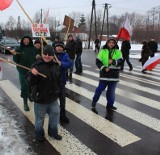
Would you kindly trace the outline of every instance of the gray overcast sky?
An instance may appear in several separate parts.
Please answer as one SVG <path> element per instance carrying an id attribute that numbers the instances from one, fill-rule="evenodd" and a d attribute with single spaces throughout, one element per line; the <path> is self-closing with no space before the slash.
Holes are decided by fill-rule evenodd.
<path id="1" fill-rule="evenodd" d="M 65 14 L 67 15 L 72 12 L 74 11 L 83 12 L 84 14 L 89 13 L 91 12 L 91 8 L 92 0 L 19 0 L 19 1 L 22 5 L 31 18 L 32 18 L 37 11 L 40 11 L 41 7 L 44 10 L 50 9 L 50 15 L 55 16 L 60 19 L 63 19 Z M 160 5 L 160 0 L 95 0 L 96 2 L 96 9 L 98 10 L 102 10 L 102 13 L 104 8 L 103 5 L 104 3 L 108 3 L 112 6 L 109 10 L 110 15 L 112 15 L 117 14 L 115 15 L 121 14 L 127 12 L 136 12 L 141 14 L 145 14 L 147 11 L 153 7 L 158 6 Z M 11 15 L 17 20 L 17 16 L 21 16 L 21 19 L 25 19 L 26 20 L 27 18 L 19 6 L 16 0 L 14 0 L 10 7 L 0 12 L 0 24 L 1 22 L 5 22 L 7 21 L 9 16 Z"/>

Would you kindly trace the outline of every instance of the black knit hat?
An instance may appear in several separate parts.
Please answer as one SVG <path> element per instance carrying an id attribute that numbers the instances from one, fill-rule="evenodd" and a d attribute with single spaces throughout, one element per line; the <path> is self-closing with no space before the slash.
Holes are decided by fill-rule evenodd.
<path id="1" fill-rule="evenodd" d="M 34 45 L 38 43 L 41 44 L 41 41 L 38 39 L 34 41 Z"/>
<path id="2" fill-rule="evenodd" d="M 46 55 L 48 54 L 48 56 L 54 56 L 54 48 L 50 45 L 46 45 L 44 49 L 43 54 Z"/>
<path id="3" fill-rule="evenodd" d="M 57 41 L 59 42 L 56 42 L 54 47 L 56 48 L 57 46 L 61 46 L 64 50 L 65 46 L 64 43 L 61 41 Z"/>

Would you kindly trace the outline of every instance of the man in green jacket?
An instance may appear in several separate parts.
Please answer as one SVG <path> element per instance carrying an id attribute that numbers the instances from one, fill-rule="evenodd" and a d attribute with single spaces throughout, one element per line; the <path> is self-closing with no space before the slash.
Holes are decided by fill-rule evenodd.
<path id="1" fill-rule="evenodd" d="M 108 39 L 102 50 L 99 52 L 96 60 L 96 64 L 97 66 L 100 70 L 100 79 L 98 87 L 96 89 L 95 93 L 93 97 L 92 106 L 92 110 L 97 113 L 96 109 L 95 108 L 98 101 L 102 92 L 103 91 L 104 91 L 107 86 L 106 97 L 107 102 L 106 109 L 109 110 L 114 110 L 118 109 L 114 106 L 113 106 L 115 99 L 115 92 L 117 85 L 118 80 L 119 82 L 119 74 L 120 66 L 121 66 L 123 62 L 122 55 L 121 51 L 117 49 L 117 43 L 115 39 L 113 38 L 109 38 L 111 39 Z"/>
<path id="2" fill-rule="evenodd" d="M 13 55 L 13 59 L 15 63 L 25 66 L 29 68 L 30 68 L 32 64 L 36 61 L 36 53 L 37 51 L 33 44 L 33 42 L 30 36 L 29 35 L 25 35 L 21 40 L 19 49 L 18 49 L 15 51 L 12 50 Z M 31 100 L 31 96 L 30 89 L 26 82 L 25 77 L 28 72 L 28 70 L 22 68 L 18 66 L 17 65 L 17 69 L 19 73 L 19 78 L 21 89 L 21 96 L 23 99 L 24 105 L 24 109 L 25 111 L 29 111 L 28 100 L 28 99 Z"/>

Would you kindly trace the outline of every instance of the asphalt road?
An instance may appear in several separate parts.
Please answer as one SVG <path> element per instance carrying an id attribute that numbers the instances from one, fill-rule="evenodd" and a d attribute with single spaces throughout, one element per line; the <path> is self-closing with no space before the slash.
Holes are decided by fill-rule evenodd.
<path id="1" fill-rule="evenodd" d="M 56 155 L 60 154 L 65 155 L 85 155 L 95 154 L 102 155 L 160 155 L 160 77 L 160 65 L 156 67 L 156 69 L 145 74 L 141 74 L 141 65 L 137 59 L 131 59 L 134 69 L 130 73 L 126 64 L 125 69 L 120 75 L 120 81 L 116 93 L 116 101 L 117 111 L 107 112 L 105 108 L 106 103 L 105 96 L 105 91 L 102 95 L 97 105 L 98 115 L 91 111 L 91 104 L 93 95 L 98 83 L 98 71 L 95 63 L 95 59 L 97 55 L 93 50 L 85 50 L 82 57 L 83 67 L 83 72 L 82 76 L 74 74 L 72 83 L 67 83 L 66 87 L 67 103 L 67 115 L 70 119 L 70 124 L 63 124 L 59 125 L 59 131 L 63 138 L 62 141 L 58 142 L 51 138 L 47 134 L 47 124 L 45 124 L 46 137 L 46 141 L 42 143 L 36 141 L 34 135 L 34 122 L 33 103 L 30 102 L 31 112 L 23 112 L 22 100 L 19 96 L 20 92 L 20 87 L 18 79 L 18 75 L 15 66 L 4 63 L 2 63 L 3 73 L 3 78 L 0 82 L 0 91 L 6 101 L 0 104 L 12 114 L 13 119 L 17 121 L 17 126 L 23 130 L 25 134 L 20 135 L 26 142 L 30 146 L 30 150 L 36 154 L 41 155 Z M 12 56 L 8 55 L 0 54 L 0 57 L 11 60 L 12 62 Z"/>

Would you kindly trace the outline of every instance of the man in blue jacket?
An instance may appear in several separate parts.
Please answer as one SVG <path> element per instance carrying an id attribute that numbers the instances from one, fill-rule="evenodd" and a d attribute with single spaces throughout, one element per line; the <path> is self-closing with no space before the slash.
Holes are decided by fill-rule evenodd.
<path id="1" fill-rule="evenodd" d="M 66 104 L 65 87 L 67 78 L 66 75 L 68 69 L 72 66 L 72 62 L 68 54 L 65 52 L 64 51 L 65 46 L 63 42 L 60 41 L 55 44 L 55 49 L 56 61 L 61 67 L 61 76 L 60 93 L 60 121 L 65 123 L 69 123 L 69 119 L 66 115 L 65 104 L 66 106 Z"/>

